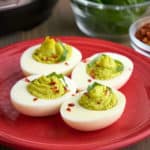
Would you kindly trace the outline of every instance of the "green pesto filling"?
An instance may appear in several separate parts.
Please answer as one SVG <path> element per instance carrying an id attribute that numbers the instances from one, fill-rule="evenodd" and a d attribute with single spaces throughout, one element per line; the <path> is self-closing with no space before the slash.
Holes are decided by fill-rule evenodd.
<path id="1" fill-rule="evenodd" d="M 27 85 L 27 89 L 29 93 L 38 98 L 45 99 L 53 99 L 58 98 L 62 96 L 67 92 L 66 87 L 67 86 L 64 80 L 64 79 L 63 75 L 54 73 L 50 74 L 46 76 L 42 76 L 37 79 L 36 79 L 32 81 Z"/>
<path id="2" fill-rule="evenodd" d="M 87 92 L 82 95 L 78 102 L 79 102 L 80 105 L 85 108 L 91 110 L 106 110 L 110 109 L 116 105 L 117 103 L 117 98 L 116 94 L 112 91 L 112 89 L 108 87 L 95 82 L 96 83 L 94 83 L 88 87 L 88 88 Z"/>
<path id="3" fill-rule="evenodd" d="M 67 60 L 71 57 L 72 53 L 72 47 L 66 44 L 64 44 L 60 41 L 57 41 L 51 38 L 47 37 L 46 37 L 44 41 L 38 49 L 36 49 L 32 55 L 33 59 L 37 61 L 38 62 L 46 64 L 52 64 L 62 62 Z"/>
<path id="4" fill-rule="evenodd" d="M 111 57 L 107 55 L 103 54 L 104 55 L 100 55 L 93 60 L 88 64 L 87 63 L 86 69 L 87 73 L 92 77 L 99 80 L 104 80 L 111 79 L 118 76 L 122 73 L 124 68 L 123 64 L 119 61 L 114 59 Z"/>

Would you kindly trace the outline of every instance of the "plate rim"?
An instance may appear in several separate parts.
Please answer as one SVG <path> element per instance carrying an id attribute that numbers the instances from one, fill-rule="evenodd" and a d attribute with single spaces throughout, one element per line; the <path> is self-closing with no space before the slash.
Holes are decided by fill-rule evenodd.
<path id="1" fill-rule="evenodd" d="M 87 37 L 75 36 L 51 36 L 53 37 L 57 39 L 57 38 L 63 40 L 67 42 L 69 42 L 69 40 L 71 40 L 72 44 L 74 39 L 76 44 L 77 43 L 78 43 L 76 40 L 79 40 L 79 44 L 80 43 L 84 43 L 83 41 L 90 41 L 94 43 L 94 42 L 98 42 L 98 45 L 102 43 L 104 44 L 102 45 L 109 44 L 112 46 L 117 46 L 117 50 L 119 48 L 124 48 L 128 51 L 122 53 L 133 54 L 131 55 L 141 60 L 143 63 L 150 64 L 150 60 L 148 57 L 141 55 L 133 50 L 132 48 L 116 43 L 113 42 L 100 39 Z M 33 148 L 42 149 L 44 145 L 45 150 L 49 146 L 53 146 L 50 148 L 57 149 L 56 147 L 60 148 L 60 147 L 64 146 L 68 149 L 67 150 L 74 147 L 75 145 L 61 144 L 59 146 L 56 144 L 51 144 L 45 143 L 35 142 L 28 140 L 23 140 L 22 138 L 18 138 L 14 136 L 8 134 L 2 131 L 0 131 L 0 141 L 5 142 L 13 146 L 13 145 Z M 133 133 L 136 135 L 131 134 L 128 138 L 125 137 L 124 141 L 120 140 L 116 142 L 113 142 L 109 145 L 104 145 L 102 148 L 100 147 L 101 150 L 108 150 L 112 148 L 119 148 L 133 144 L 149 136 L 150 136 L 150 125 L 146 125 L 148 126 L 143 127 L 147 129 L 140 128 L 142 129 L 137 133 Z M 17 42 L 4 47 L 0 48 L 0 52 L 7 52 L 8 49 L 9 51 L 11 47 L 16 47 L 20 45 L 29 46 L 34 45 L 40 43 L 43 39 L 43 37 L 39 38 L 27 40 Z M 76 149 L 77 148 L 81 146 L 88 146 L 88 144 L 78 144 L 80 145 L 76 145 Z M 95 143 L 92 145 L 95 145 L 97 149 L 98 149 L 97 145 Z M 40 145 L 34 145 L 38 143 Z M 81 41 L 82 39 L 82 42 Z"/>

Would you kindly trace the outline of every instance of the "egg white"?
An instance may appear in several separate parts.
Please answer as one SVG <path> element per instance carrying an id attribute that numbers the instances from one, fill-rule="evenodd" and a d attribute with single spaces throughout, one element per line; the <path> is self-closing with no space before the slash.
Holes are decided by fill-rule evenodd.
<path id="1" fill-rule="evenodd" d="M 120 92 L 116 90 L 113 90 L 117 96 L 117 102 L 116 106 L 115 106 L 110 109 L 106 110 L 102 110 L 98 111 L 92 110 L 87 109 L 79 105 L 78 101 L 82 95 L 84 93 L 82 92 L 75 96 L 69 101 L 64 102 L 61 106 L 60 110 L 61 116 L 65 123 L 71 127 L 77 130 L 84 131 L 92 131 L 105 128 L 111 125 L 117 121 L 120 118 L 124 111 L 126 103 L 126 97 Z M 70 103 L 74 103 L 75 105 L 72 107 L 68 107 L 72 110 L 69 111 L 67 110 L 68 106 Z"/>
<path id="2" fill-rule="evenodd" d="M 12 88 L 10 92 L 10 96 L 12 105 L 17 109 L 15 110 L 17 110 L 23 114 L 31 116 L 46 116 L 55 114 L 59 112 L 60 105 L 65 101 L 69 99 L 72 96 L 70 95 L 76 91 L 74 84 L 69 78 L 65 77 L 64 79 L 68 86 L 67 88 L 69 91 L 64 95 L 58 98 L 54 99 L 42 99 L 38 98 L 38 100 L 34 101 L 35 96 L 32 95 L 28 92 L 26 87 L 29 83 L 25 81 L 26 79 L 26 78 L 22 79 L 17 82 L 16 83 Z M 28 77 L 27 78 L 27 79 L 31 81 L 41 76 L 39 75 L 33 75 Z"/>
<path id="3" fill-rule="evenodd" d="M 66 61 L 55 64 L 47 64 L 41 63 L 37 61 L 32 58 L 32 55 L 36 49 L 40 47 L 41 46 L 40 44 L 31 47 L 24 51 L 24 52 L 21 57 L 20 61 L 20 65 L 23 72 L 25 76 L 27 76 L 35 74 L 48 74 L 53 72 L 60 73 L 67 75 L 71 72 L 74 67 L 81 61 L 82 57 L 81 52 L 79 50 L 72 46 L 72 53 L 71 57 L 67 60 Z"/>
<path id="4" fill-rule="evenodd" d="M 109 52 L 105 52 L 103 53 L 99 53 L 95 54 L 92 56 L 86 59 L 85 60 L 87 61 L 80 62 L 74 69 L 71 76 L 72 80 L 76 83 L 78 88 L 81 89 L 86 89 L 90 83 L 97 82 L 110 87 L 117 89 L 121 88 L 129 79 L 133 71 L 134 66 L 132 61 L 127 57 L 120 54 Z M 111 56 L 114 59 L 119 60 L 124 65 L 124 69 L 122 73 L 118 76 L 115 77 L 111 79 L 104 80 L 100 80 L 92 78 L 91 76 L 87 74 L 86 69 L 86 67 L 88 63 L 99 55 L 101 55 L 104 54 Z"/>

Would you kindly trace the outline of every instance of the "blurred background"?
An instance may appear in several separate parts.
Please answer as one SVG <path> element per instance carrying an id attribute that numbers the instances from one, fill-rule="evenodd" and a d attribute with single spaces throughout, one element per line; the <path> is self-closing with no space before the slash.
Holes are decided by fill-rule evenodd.
<path id="1" fill-rule="evenodd" d="M 117 42 L 129 45 L 129 39 L 128 30 L 131 24 L 136 20 L 141 17 L 150 16 L 150 0 L 125 0 L 121 1 L 117 0 L 64 0 L 27 0 L 0 0 L 0 36 L 1 38 L 0 43 L 0 47 L 19 41 L 30 39 L 38 37 L 42 37 L 48 35 L 70 35 L 87 36 L 98 37 Z"/>
<path id="2" fill-rule="evenodd" d="M 97 23 L 97 21 L 101 20 L 105 17 L 103 13 L 102 18 L 91 18 L 92 15 L 96 16 L 100 11 L 102 11 L 107 15 L 107 12 L 115 8 L 109 7 L 111 8 L 102 7 L 98 7 L 90 4 L 88 8 L 86 5 L 78 0 L 78 3 L 73 0 L 31 0 L 0 0 L 0 48 L 19 41 L 27 40 L 35 38 L 44 37 L 48 35 L 59 36 L 84 36 L 101 37 L 101 35 L 95 35 L 91 33 L 87 33 L 84 29 L 88 29 L 94 32 L 101 32 L 99 31 L 94 31 L 95 27 L 99 26 L 102 23 Z M 133 7 L 129 8 L 125 7 L 126 8 L 116 8 L 114 13 L 119 13 L 120 9 L 121 16 L 124 16 L 128 21 L 130 15 L 130 22 L 126 21 L 129 23 L 128 26 L 142 15 L 149 15 L 149 5 L 136 5 L 137 7 L 134 6 L 134 13 L 133 11 Z M 125 150 L 150 150 L 150 139 L 146 139 L 132 146 L 122 149 Z M 118 41 L 105 35 L 104 39 L 115 41 L 130 47 L 129 37 L 125 38 L 125 40 Z M 102 21 L 108 25 L 103 24 L 104 27 L 108 26 L 113 26 L 113 22 L 108 22 L 104 20 Z M 0 150 L 11 150 L 11 148 L 5 147 L 1 145 Z M 85 22 L 89 22 L 93 21 L 92 25 L 88 24 L 88 26 L 84 26 Z M 87 19 L 84 20 L 83 21 L 82 17 Z M 106 8 L 106 11 L 103 11 L 104 8 Z M 117 25 L 119 24 L 116 19 Z M 128 36 L 127 29 L 126 35 Z M 148 0 L 148 2 L 150 5 L 150 1 Z M 87 16 L 91 16 L 88 19 Z M 77 27 L 76 23 L 77 21 L 78 27 Z M 108 31 L 107 29 L 107 33 L 111 33 Z M 128 12 L 129 14 L 125 13 Z M 114 17 L 113 16 L 108 17 Z M 71 4 L 72 1 L 72 6 Z M 96 7 L 96 12 L 95 10 Z"/>
<path id="3" fill-rule="evenodd" d="M 3 33 L 8 30 L 6 28 L 4 24 L 2 29 L 1 25 L 2 19 L 0 19 L 0 47 L 2 47 L 15 42 L 19 41 L 26 40 L 39 37 L 43 37 L 47 35 L 67 35 L 65 36 L 72 35 L 83 35 L 78 29 L 75 23 L 74 17 L 70 6 L 70 1 L 68 0 L 46 0 L 42 1 L 42 0 L 39 1 L 43 3 L 45 2 L 43 1 L 56 1 L 56 4 L 53 5 L 53 10 L 49 9 L 47 9 L 47 10 L 49 14 L 45 14 L 45 15 L 37 26 L 32 25 L 35 23 L 33 23 L 30 27 L 28 24 L 28 28 L 24 30 L 18 29 L 19 31 L 11 33 Z M 30 13 L 27 11 L 22 23 L 25 24 L 30 16 Z M 13 13 L 10 13 L 10 18 L 9 16 L 10 28 L 12 23 L 14 23 L 14 20 L 12 19 L 14 15 Z M 0 16 L 1 18 L 5 16 L 3 15 L 7 15 L 7 12 L 6 12 L 1 15 L 2 12 L 0 12 Z M 39 11 L 39 13 L 37 14 L 37 18 L 40 14 L 41 10 L 40 11 L 35 9 L 34 11 Z M 20 17 L 18 20 L 16 17 L 16 23 L 19 23 L 20 21 Z M 47 6 L 47 3 L 46 6 L 51 8 L 51 5 Z M 30 21 L 33 19 L 33 20 L 36 18 L 31 18 Z M 39 7 L 42 5 L 40 4 L 38 7 Z M 6 0 L 1 0 L 4 1 Z M 37 0 L 33 0 L 35 1 Z"/>

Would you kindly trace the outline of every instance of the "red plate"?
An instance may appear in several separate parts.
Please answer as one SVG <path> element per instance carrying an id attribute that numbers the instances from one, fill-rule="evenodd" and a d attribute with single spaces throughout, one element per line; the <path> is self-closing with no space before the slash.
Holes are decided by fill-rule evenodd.
<path id="1" fill-rule="evenodd" d="M 90 38 L 74 37 L 56 37 L 59 39 L 76 47 L 81 50 L 84 58 L 91 55 L 97 52 L 106 51 L 110 51 L 120 53 L 127 56 L 133 60 L 134 64 L 134 70 L 132 76 L 128 82 L 121 90 L 126 95 L 127 99 L 127 103 L 125 111 L 123 115 L 120 120 L 111 126 L 105 129 L 97 131 L 91 132 L 82 132 L 74 130 L 69 127 L 64 123 L 59 115 L 52 116 L 40 118 L 35 118 L 22 115 L 17 112 L 13 108 L 10 103 L 9 91 L 13 84 L 18 80 L 23 77 L 20 69 L 19 62 L 20 57 L 23 51 L 29 47 L 42 41 L 42 39 L 27 41 L 14 44 L 4 48 L 0 49 L 0 117 L 0 138 L 1 142 L 9 144 L 12 146 L 23 147 L 28 149 L 45 150 L 61 150 L 59 149 L 68 150 L 76 149 L 81 150 L 106 150 L 118 148 L 132 144 L 150 135 L 150 67 L 150 59 L 147 58 L 136 53 L 131 49 L 121 45 L 101 40 L 94 39 Z"/>

